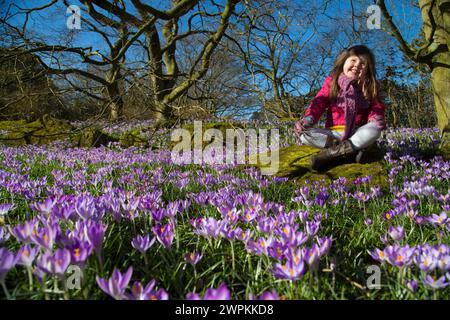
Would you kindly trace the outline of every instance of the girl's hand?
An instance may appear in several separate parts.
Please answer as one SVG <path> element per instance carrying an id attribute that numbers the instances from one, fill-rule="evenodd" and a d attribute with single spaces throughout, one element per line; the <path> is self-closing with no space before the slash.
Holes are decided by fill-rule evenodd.
<path id="1" fill-rule="evenodd" d="M 302 120 L 297 120 L 299 121 L 295 122 L 294 131 L 297 135 L 300 135 L 304 130 L 303 123 L 302 125 Z"/>
<path id="2" fill-rule="evenodd" d="M 312 118 L 308 116 L 296 122 L 294 128 L 295 133 L 296 133 L 299 135 L 304 131 L 307 129 L 311 128 L 313 125 L 313 120 Z"/>

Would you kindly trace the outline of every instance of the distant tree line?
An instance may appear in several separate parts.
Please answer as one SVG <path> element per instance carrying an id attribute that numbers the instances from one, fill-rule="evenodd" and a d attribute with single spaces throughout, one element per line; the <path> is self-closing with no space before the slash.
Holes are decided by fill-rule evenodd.
<path id="1" fill-rule="evenodd" d="M 24 1 L 2 6 L 0 17 L 0 119 L 35 119 L 46 113 L 59 118 L 72 120 L 99 117 L 115 121 L 123 119 L 153 119 L 158 120 L 225 117 L 253 117 L 258 119 L 299 118 L 320 88 L 331 67 L 334 57 L 345 47 L 358 43 L 365 43 L 374 50 L 378 61 L 378 76 L 381 82 L 387 109 L 388 122 L 395 127 L 432 127 L 438 123 L 434 108 L 432 77 L 424 59 L 412 59 L 408 52 L 398 53 L 398 42 L 384 30 L 368 30 L 365 24 L 367 17 L 366 8 L 372 1 L 350 1 L 349 12 L 335 12 L 340 1 L 325 0 L 314 3 L 305 2 L 265 0 L 174 0 L 159 4 L 154 1 L 133 0 L 125 1 L 79 0 L 81 30 L 69 29 L 66 24 L 68 1 L 49 0 L 46 5 L 31 7 Z M 426 40 L 426 34 L 422 32 L 413 43 L 421 46 Z"/>

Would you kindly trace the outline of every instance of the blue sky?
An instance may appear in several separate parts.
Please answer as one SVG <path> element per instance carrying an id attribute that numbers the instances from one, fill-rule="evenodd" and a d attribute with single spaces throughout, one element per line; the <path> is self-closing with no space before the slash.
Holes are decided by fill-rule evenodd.
<path id="1" fill-rule="evenodd" d="M 48 39 L 48 43 L 57 44 L 58 39 L 73 37 L 75 46 L 91 46 L 95 50 L 106 52 L 107 47 L 103 39 L 96 33 L 88 32 L 82 23 L 80 31 L 72 32 L 66 27 L 66 22 L 69 16 L 61 0 L 57 6 L 44 12 L 34 13 L 31 17 L 29 24 L 29 30 Z M 350 12 L 351 5 L 350 0 L 343 1 L 332 1 L 324 12 L 320 14 L 316 22 L 320 25 L 319 29 L 326 31 L 335 27 L 333 18 L 345 22 L 337 32 L 332 56 L 326 62 L 325 70 L 331 70 L 334 57 L 344 46 L 358 44 L 346 42 L 344 32 L 351 33 L 352 19 Z M 410 42 L 419 34 L 421 26 L 421 18 L 419 9 L 413 7 L 410 0 L 387 0 L 386 4 L 405 39 Z M 378 61 L 394 65 L 401 63 L 401 53 L 395 40 L 390 42 L 388 46 L 384 46 L 383 39 L 389 38 L 384 30 L 369 30 L 358 42 L 366 45 L 373 49 Z M 3 4 L 2 12 L 10 4 L 14 3 L 23 7 L 32 7 L 46 4 L 50 0 L 5 0 Z M 366 15 L 367 6 L 373 3 L 373 1 L 353 0 L 356 16 L 362 16 Z M 298 36 L 303 30 L 292 28 L 290 30 L 292 37 L 301 41 Z M 358 25 L 356 18 L 356 30 L 368 31 L 363 19 L 363 25 Z M 303 86 L 300 79 L 297 86 L 302 94 L 308 90 Z M 396 53 L 393 58 L 388 58 L 386 54 L 389 50 L 389 46 Z M 132 60 L 135 52 L 131 49 L 126 56 Z M 312 5 L 318 6 L 323 1 L 310 1 Z M 19 23 L 23 21 L 23 16 L 16 18 L 15 22 Z M 291 0 L 291 4 L 302 4 L 299 0 Z M 307 34 L 303 37 L 308 37 L 312 30 L 306 27 Z M 73 0 L 69 2 L 81 6 L 79 1 Z M 304 60 L 304 65 L 310 62 Z M 386 25 L 382 23 L 382 27 L 386 28 Z M 155 3 L 154 0 L 147 3 Z"/>
<path id="2" fill-rule="evenodd" d="M 421 27 L 421 18 L 419 10 L 413 7 L 410 0 L 388 0 L 386 3 L 402 33 L 407 41 L 411 41 L 418 33 Z M 36 30 L 37 32 L 49 35 L 62 32 L 68 33 L 69 31 L 66 27 L 66 21 L 69 15 L 65 11 L 65 7 L 61 0 L 55 8 L 43 13 L 37 13 L 32 15 L 30 21 L 30 28 Z M 333 22 L 327 16 L 338 16 L 342 11 L 342 15 L 350 9 L 350 0 L 332 1 L 323 15 L 319 17 L 319 22 L 326 26 L 332 26 Z M 32 7 L 46 4 L 50 0 L 3 0 L 4 4 L 2 4 L 4 8 L 13 3 L 23 7 Z M 102 43 L 97 34 L 84 32 L 81 37 L 77 37 L 77 43 L 81 45 L 98 45 Z M 366 12 L 362 12 L 367 6 L 363 4 L 362 8 L 358 8 L 358 4 L 362 1 L 353 0 L 357 15 L 362 15 Z M 342 17 L 348 20 L 350 25 L 351 17 L 347 15 Z M 68 1 L 76 5 L 80 5 L 79 1 Z M 17 17 L 16 22 L 23 21 L 23 17 Z M 317 5 L 322 1 L 311 1 Z M 381 30 L 373 30 L 373 32 L 385 32 Z M 293 3 L 300 2 L 300 0 L 292 0 Z M 370 44 L 370 38 L 367 42 Z M 156 1 L 148 1 L 151 3 Z"/>

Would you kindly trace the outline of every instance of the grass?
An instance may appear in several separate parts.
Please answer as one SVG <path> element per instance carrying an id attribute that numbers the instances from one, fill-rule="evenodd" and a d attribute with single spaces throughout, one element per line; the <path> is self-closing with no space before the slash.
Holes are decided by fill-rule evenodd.
<path id="1" fill-rule="evenodd" d="M 107 194 L 121 199 L 124 203 L 159 190 L 163 193 L 158 206 L 165 207 L 172 201 L 191 200 L 188 210 L 175 214 L 174 242 L 167 248 L 157 241 L 144 255 L 132 247 L 131 240 L 138 234 L 154 236 L 152 228 L 156 223 L 149 210 L 138 210 L 134 219 L 127 219 L 122 209 L 123 218 L 118 222 L 108 209 L 100 217 L 106 228 L 102 249 L 102 264 L 94 253 L 90 254 L 83 268 L 82 288 L 57 292 L 55 288 L 63 288 L 63 281 L 50 275 L 41 283 L 33 274 L 30 279 L 27 268 L 17 265 L 6 274 L 5 285 L 9 295 L 16 299 L 103 299 L 107 297 L 96 283 L 96 276 L 109 278 L 115 268 L 124 273 L 129 266 L 133 266 L 132 281 L 141 281 L 144 285 L 155 278 L 158 288 L 164 288 L 171 299 L 184 299 L 189 292 L 203 293 L 209 288 L 217 288 L 222 281 L 226 283 L 233 299 L 247 299 L 250 294 L 259 295 L 274 288 L 282 299 L 449 299 L 450 287 L 434 290 L 422 282 L 426 274 L 414 266 L 401 268 L 375 261 L 367 252 L 387 246 L 381 240 L 391 226 L 403 226 L 406 235 L 398 244 L 414 246 L 424 244 L 450 244 L 449 228 L 437 228 L 429 223 L 419 224 L 402 214 L 388 220 L 384 214 L 394 208 L 395 191 L 406 191 L 406 197 L 410 200 L 416 199 L 419 203 L 416 209 L 421 216 L 425 217 L 442 212 L 443 205 L 434 196 L 414 195 L 405 187 L 405 182 L 423 179 L 441 195 L 447 194 L 449 189 L 448 178 L 429 173 L 426 169 L 447 165 L 438 159 L 423 161 L 400 160 L 396 162 L 382 162 L 388 171 L 396 171 L 391 176 L 390 190 L 365 202 L 359 201 L 352 196 L 357 192 L 370 193 L 369 183 L 351 184 L 347 192 L 338 192 L 327 183 L 310 182 L 310 204 L 292 200 L 301 186 L 294 180 L 279 182 L 257 175 L 253 169 L 227 168 L 193 165 L 175 166 L 139 157 L 139 149 L 111 151 L 101 150 L 85 150 L 85 158 L 79 158 L 79 150 L 69 149 L 58 151 L 45 146 L 25 149 L 4 147 L 0 155 L 0 203 L 13 203 L 15 208 L 3 216 L 2 229 L 5 235 L 10 228 L 40 215 L 29 208 L 31 204 L 43 201 L 57 190 L 76 198 L 85 193 L 98 199 Z M 288 217 L 291 210 L 296 214 L 292 224 L 305 233 L 305 224 L 298 216 L 298 211 L 309 211 L 309 221 L 321 214 L 320 227 L 316 237 L 312 237 L 301 247 L 310 248 L 321 237 L 331 236 L 333 240 L 330 251 L 321 257 L 317 273 L 307 266 L 305 274 L 294 281 L 276 278 L 272 272 L 276 260 L 266 254 L 256 254 L 248 249 L 244 241 L 227 239 L 222 236 L 215 238 L 195 234 L 191 219 L 211 217 L 222 220 L 218 207 L 228 204 L 243 212 L 252 206 L 240 203 L 239 196 L 250 191 L 261 194 L 264 204 L 276 203 L 280 211 L 259 209 L 258 214 L 277 220 L 281 211 Z M 255 221 L 249 222 L 241 219 L 229 225 L 253 232 L 253 238 L 276 236 L 262 231 Z M 62 233 L 76 229 L 76 222 L 81 219 L 74 213 L 71 220 L 57 219 Z M 370 289 L 367 285 L 371 275 L 370 267 L 380 271 L 381 289 Z M 15 253 L 23 245 L 12 235 L 0 245 Z M 199 251 L 203 257 L 195 266 L 185 263 L 184 254 Z M 323 206 L 316 203 L 316 195 L 326 189 L 329 197 Z M 196 202 L 196 195 L 201 193 L 214 198 L 207 205 Z M 40 187 L 33 188 L 33 195 L 27 197 L 26 191 L 31 181 Z M 409 289 L 407 283 L 415 279 L 419 285 L 415 292 Z M 65 173 L 65 178 L 58 180 L 55 176 L 55 169 Z M 54 249 L 64 247 L 64 243 L 57 239 Z M 177 186 L 184 177 L 190 180 L 182 187 Z M 0 292 L 0 298 L 6 298 L 6 293 Z M 442 275 L 435 269 L 433 276 Z M 90 183 L 95 178 L 97 185 Z M 100 201 L 96 210 L 101 210 Z M 167 224 L 167 217 L 161 222 Z"/>

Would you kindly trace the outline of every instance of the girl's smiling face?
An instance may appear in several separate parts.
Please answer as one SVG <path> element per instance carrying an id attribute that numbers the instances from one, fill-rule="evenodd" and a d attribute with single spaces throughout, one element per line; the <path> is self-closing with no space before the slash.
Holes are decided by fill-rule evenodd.
<path id="1" fill-rule="evenodd" d="M 353 56 L 348 57 L 345 62 L 343 68 L 343 74 L 349 78 L 360 80 L 364 79 L 365 76 L 367 72 L 368 67 L 367 64 L 367 58 L 364 56 L 351 55 Z"/>

